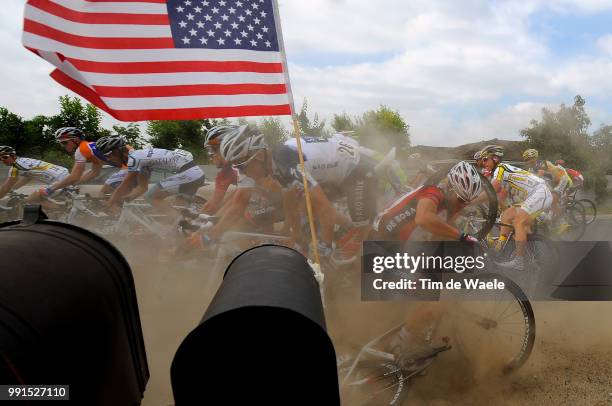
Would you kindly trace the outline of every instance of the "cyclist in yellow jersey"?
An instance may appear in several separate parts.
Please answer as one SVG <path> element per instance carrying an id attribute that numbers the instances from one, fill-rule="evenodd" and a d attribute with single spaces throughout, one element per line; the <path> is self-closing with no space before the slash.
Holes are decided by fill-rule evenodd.
<path id="1" fill-rule="evenodd" d="M 555 165 L 549 161 L 545 160 L 538 160 L 539 152 L 534 149 L 528 149 L 523 152 L 523 159 L 526 163 L 529 171 L 549 181 L 550 182 L 553 195 L 552 210 L 554 218 L 558 218 L 562 210 L 562 205 L 560 204 L 564 199 L 566 194 L 573 186 L 573 181 L 562 166 Z"/>
<path id="2" fill-rule="evenodd" d="M 527 236 L 536 217 L 540 214 L 549 210 L 552 203 L 552 195 L 544 180 L 529 172 L 508 164 L 501 162 L 504 152 L 501 146 L 492 145 L 485 147 L 482 151 L 482 163 L 486 171 L 491 173 L 491 182 L 501 201 L 509 200 L 509 207 L 503 211 L 501 219 L 503 223 L 512 224 L 515 231 L 515 239 L 517 250 L 517 254 L 513 260 L 498 265 L 519 270 L 524 269 L 525 244 L 527 240 Z M 499 243 L 503 243 L 507 238 L 511 227 L 501 227 Z"/>
<path id="3" fill-rule="evenodd" d="M 0 200 L 7 193 L 14 189 L 18 189 L 33 180 L 36 180 L 46 185 L 61 181 L 69 175 L 69 171 L 66 168 L 36 159 L 18 157 L 14 148 L 7 146 L 0 146 L 0 161 L 10 167 L 7 179 L 0 187 Z M 56 206 L 43 198 L 38 190 L 30 194 L 26 201 L 28 203 L 41 203 L 44 207 L 49 208 Z"/>

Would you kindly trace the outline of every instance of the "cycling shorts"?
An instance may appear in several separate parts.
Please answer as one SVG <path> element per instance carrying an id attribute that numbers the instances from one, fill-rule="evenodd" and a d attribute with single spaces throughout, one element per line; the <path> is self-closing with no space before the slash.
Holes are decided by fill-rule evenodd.
<path id="1" fill-rule="evenodd" d="M 183 195 L 189 197 L 193 197 L 201 186 L 203 186 L 205 181 L 205 177 L 204 173 L 199 166 L 194 166 L 179 173 L 162 180 L 158 184 L 158 189 L 173 195 Z"/>
<path id="2" fill-rule="evenodd" d="M 543 212 L 545 212 L 549 210 L 552 204 L 552 194 L 549 188 L 543 185 L 542 185 L 529 194 L 525 200 L 521 203 L 516 205 L 521 209 L 528 213 L 531 216 L 536 216 Z"/>
<path id="3" fill-rule="evenodd" d="M 378 183 L 379 181 L 377 177 L 370 174 L 377 162 L 373 159 L 366 156 L 361 156 L 359 163 L 350 173 L 343 183 L 343 190 L 346 197 L 350 216 L 354 226 L 359 227 L 368 225 L 374 218 L 377 213 Z"/>
<path id="4" fill-rule="evenodd" d="M 122 169 L 118 171 L 109 176 L 106 180 L 104 184 L 108 185 L 114 189 L 115 189 L 121 184 L 128 173 L 128 169 Z"/>

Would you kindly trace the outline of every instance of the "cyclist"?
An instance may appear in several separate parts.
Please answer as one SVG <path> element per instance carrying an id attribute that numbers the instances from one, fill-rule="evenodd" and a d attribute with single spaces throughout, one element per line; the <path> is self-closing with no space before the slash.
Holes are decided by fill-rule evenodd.
<path id="1" fill-rule="evenodd" d="M 17 189 L 27 184 L 33 179 L 48 185 L 59 182 L 66 178 L 69 174 L 69 169 L 39 160 L 17 156 L 15 149 L 9 146 L 0 146 L 0 159 L 5 165 L 10 167 L 7 179 L 0 187 L 0 200 L 13 189 Z M 55 206 L 46 199 L 42 198 L 49 195 L 38 190 L 31 193 L 26 200 L 27 203 L 41 203 L 44 207 L 51 208 Z"/>
<path id="2" fill-rule="evenodd" d="M 159 211 L 170 213 L 170 205 L 163 201 L 170 195 L 176 195 L 185 200 L 190 200 L 204 183 L 205 177 L 203 172 L 193 159 L 193 155 L 189 152 L 178 149 L 174 150 L 161 149 L 152 147 L 138 150 L 130 150 L 127 145 L 125 139 L 119 136 L 109 136 L 99 139 L 96 143 L 96 149 L 108 159 L 115 166 L 127 165 L 128 173 L 122 182 L 117 188 L 107 203 L 110 208 L 124 200 L 132 200 L 146 192 L 146 199 Z M 169 172 L 173 174 L 162 180 L 149 189 L 149 182 L 152 172 Z M 130 184 L 136 178 L 137 186 L 129 193 Z"/>
<path id="3" fill-rule="evenodd" d="M 528 149 L 523 152 L 523 159 L 526 163 L 530 172 L 534 173 L 550 182 L 553 194 L 552 211 L 556 220 L 562 212 L 562 201 L 564 201 L 567 191 L 573 187 L 573 183 L 570 177 L 562 166 L 557 166 L 546 160 L 538 160 L 539 152 L 534 149 Z M 566 224 L 561 224 L 561 229 L 569 226 Z"/>
<path id="4" fill-rule="evenodd" d="M 502 213 L 501 222 L 513 225 L 515 232 L 516 251 L 517 255 L 512 260 L 498 265 L 505 267 L 520 270 L 524 269 L 525 265 L 524 259 L 527 236 L 535 218 L 540 214 L 548 211 L 552 203 L 552 196 L 545 180 L 531 173 L 511 165 L 501 162 L 504 155 L 503 147 L 495 145 L 485 147 L 482 151 L 482 161 L 486 170 L 492 173 L 491 182 L 501 201 L 508 199 L 510 205 Z M 510 231 L 510 227 L 501 227 L 498 243 L 498 248 L 505 242 Z"/>
<path id="5" fill-rule="evenodd" d="M 215 189 L 212 198 L 208 200 L 202 208 L 202 212 L 206 214 L 215 214 L 220 208 L 227 191 L 230 185 L 238 185 L 238 171 L 232 168 L 230 164 L 222 158 L 219 150 L 221 141 L 224 135 L 234 127 L 232 126 L 222 125 L 224 126 L 216 126 L 208 130 L 205 139 L 204 146 L 216 167 L 220 169 L 215 178 Z"/>
<path id="6" fill-rule="evenodd" d="M 481 181 L 477 170 L 469 163 L 462 161 L 451 168 L 443 185 L 424 185 L 401 196 L 377 217 L 373 227 L 378 239 L 383 237 L 395 240 L 408 240 L 419 227 L 439 238 L 474 242 L 478 239 L 463 233 L 451 224 L 459 212 L 479 196 L 483 191 Z M 447 211 L 448 216 L 445 220 L 440 215 L 443 210 Z"/>
<path id="7" fill-rule="evenodd" d="M 564 168 L 572 181 L 572 187 L 568 189 L 568 194 L 572 194 L 582 188 L 584 184 L 584 178 L 581 172 L 571 168 L 567 168 L 565 160 L 560 159 L 555 162 L 557 166 L 560 166 Z"/>
<path id="8" fill-rule="evenodd" d="M 302 137 L 302 148 L 304 156 L 307 180 L 311 193 L 313 210 L 320 223 L 321 233 L 319 248 L 322 258 L 331 255 L 334 226 L 336 219 L 336 211 L 325 191 L 334 191 L 335 197 L 346 197 L 353 226 L 361 229 L 364 235 L 376 212 L 378 177 L 373 170 L 377 161 L 360 152 L 359 144 L 354 140 L 341 134 L 336 134 L 329 138 L 315 137 Z M 257 185 L 266 189 L 283 193 L 283 209 L 294 242 L 301 241 L 301 229 L 299 223 L 299 216 L 296 209 L 299 205 L 298 194 L 303 188 L 303 179 L 298 157 L 296 139 L 291 139 L 280 145 L 270 149 L 264 141 L 263 135 L 252 130 L 246 126 L 241 126 L 239 131 L 222 139 L 221 150 L 223 156 L 243 173 L 254 180 Z"/>
<path id="9" fill-rule="evenodd" d="M 399 198 L 378 216 L 374 224 L 375 239 L 410 240 L 421 240 L 426 239 L 418 230 L 430 233 L 435 239 L 477 242 L 475 237 L 465 234 L 452 224 L 464 208 L 481 197 L 484 193 L 481 179 L 476 169 L 469 163 L 462 161 L 452 167 L 447 175 L 446 180 L 437 185 L 423 185 Z M 442 302 L 423 303 L 410 313 L 399 333 L 390 343 L 391 350 L 399 359 L 400 364 L 413 353 L 421 347 L 428 347 L 424 343 L 427 328 L 445 312 L 447 304 Z"/>
<path id="10" fill-rule="evenodd" d="M 102 168 L 102 161 L 95 155 L 95 142 L 85 141 L 85 135 L 82 130 L 75 127 L 64 127 L 58 129 L 54 135 L 56 141 L 62 145 L 68 153 L 73 155 L 75 162 L 69 174 L 69 175 L 45 188 L 41 189 L 41 196 L 45 197 L 62 188 L 80 183 L 85 183 L 98 177 Z M 91 164 L 91 169 L 85 172 L 87 162 Z"/>

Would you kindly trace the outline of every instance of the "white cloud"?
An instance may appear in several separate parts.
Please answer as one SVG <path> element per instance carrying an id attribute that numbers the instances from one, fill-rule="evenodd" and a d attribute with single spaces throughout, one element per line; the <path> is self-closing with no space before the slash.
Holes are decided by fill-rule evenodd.
<path id="1" fill-rule="evenodd" d="M 555 50 L 547 47 L 546 38 L 534 35 L 530 30 L 530 18 L 544 8 L 563 13 L 577 12 L 588 13 L 612 9 L 612 1 L 580 0 L 560 0 L 553 2 L 541 0 L 510 1 L 394 0 L 316 0 L 302 1 L 280 0 L 280 8 L 294 94 L 298 109 L 303 98 L 308 98 L 311 109 L 328 118 L 334 113 L 346 112 L 355 116 L 383 104 L 399 111 L 409 122 L 415 143 L 447 144 L 450 136 L 456 137 L 456 144 L 497 136 L 516 137 L 520 129 L 528 125 L 530 119 L 539 117 L 540 99 L 570 103 L 574 94 L 604 98 L 612 91 L 612 35 L 601 37 L 596 43 L 605 55 L 575 57 L 562 64 L 554 63 Z M 25 50 L 20 43 L 23 0 L 4 0 L 0 15 L 0 37 L 3 55 L 0 65 L 0 104 L 26 117 L 57 112 L 57 96 L 70 93 L 48 77 L 51 66 Z M 327 66 L 316 61 L 304 62 L 322 55 L 331 61 Z M 349 64 L 336 62 L 352 58 L 368 62 Z M 612 116 L 601 109 L 599 119 L 612 121 Z M 105 114 L 105 123 L 115 122 Z"/>

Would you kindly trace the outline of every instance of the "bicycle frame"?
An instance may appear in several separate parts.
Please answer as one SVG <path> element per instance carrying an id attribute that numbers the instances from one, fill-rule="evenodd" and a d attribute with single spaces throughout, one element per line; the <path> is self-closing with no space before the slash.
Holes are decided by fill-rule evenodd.
<path id="1" fill-rule="evenodd" d="M 180 220 L 180 215 L 173 225 L 170 226 L 159 223 L 155 218 L 166 217 L 165 215 L 158 215 L 145 213 L 145 209 L 151 208 L 151 205 L 145 203 L 132 202 L 128 203 L 124 203 L 120 216 L 114 228 L 114 233 L 129 235 L 130 224 L 135 223 L 141 225 L 148 231 L 161 239 L 165 239 L 169 232 L 175 228 Z"/>

